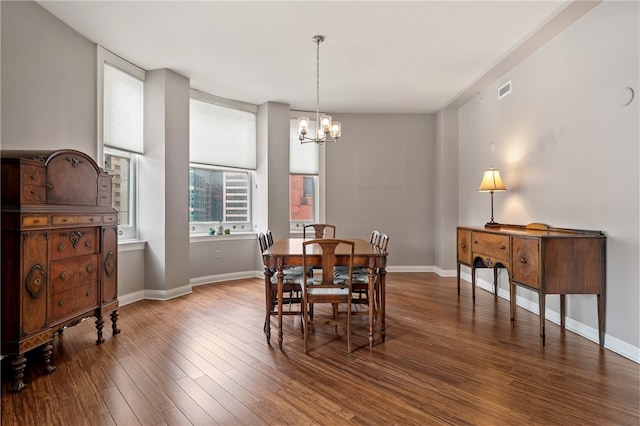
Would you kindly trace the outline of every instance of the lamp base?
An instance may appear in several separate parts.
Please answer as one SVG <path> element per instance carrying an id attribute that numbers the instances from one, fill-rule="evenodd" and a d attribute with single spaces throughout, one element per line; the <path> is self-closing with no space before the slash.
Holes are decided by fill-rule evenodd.
<path id="1" fill-rule="evenodd" d="M 500 228 L 501 226 L 501 224 L 496 222 L 488 222 L 485 224 L 485 228 Z"/>

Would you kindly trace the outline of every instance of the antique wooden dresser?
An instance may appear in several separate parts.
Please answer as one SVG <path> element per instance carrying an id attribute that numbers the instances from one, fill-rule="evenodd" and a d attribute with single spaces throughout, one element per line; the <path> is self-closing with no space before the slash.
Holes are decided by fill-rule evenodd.
<path id="1" fill-rule="evenodd" d="M 19 391 L 26 386 L 23 379 L 26 362 L 25 353 L 35 348 L 41 348 L 46 374 L 56 370 L 51 364 L 52 341 L 55 334 L 90 317 L 96 317 L 97 343 L 103 342 L 103 315 L 111 312 L 112 330 L 114 335 L 120 331 L 117 327 L 117 212 L 112 206 L 112 177 L 105 172 L 86 154 L 71 150 L 59 150 L 54 152 L 2 151 L 1 169 L 1 353 L 11 357 L 13 376 L 12 391 Z"/>

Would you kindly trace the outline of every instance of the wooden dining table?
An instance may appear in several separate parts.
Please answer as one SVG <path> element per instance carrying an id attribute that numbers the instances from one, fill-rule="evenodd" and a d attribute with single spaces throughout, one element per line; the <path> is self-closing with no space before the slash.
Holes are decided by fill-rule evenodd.
<path id="1" fill-rule="evenodd" d="M 383 342 L 385 338 L 385 281 L 388 252 L 365 240 L 359 239 L 342 238 L 355 243 L 354 250 L 354 267 L 367 267 L 369 272 L 368 288 L 369 314 L 369 348 L 373 347 L 375 330 L 379 330 Z M 283 337 L 283 306 L 284 268 L 292 266 L 301 266 L 303 262 L 303 242 L 310 239 L 294 238 L 284 238 L 277 241 L 263 253 L 263 258 L 265 269 L 266 314 L 264 331 L 269 344 L 271 335 L 270 327 L 271 303 L 271 277 L 275 271 L 277 278 L 277 296 L 278 306 L 277 310 L 278 324 L 278 345 L 282 349 Z M 322 267 L 321 248 L 316 245 L 307 246 L 307 266 Z M 339 246 L 336 250 L 336 258 L 337 264 L 347 264 L 349 256 L 348 248 Z"/>

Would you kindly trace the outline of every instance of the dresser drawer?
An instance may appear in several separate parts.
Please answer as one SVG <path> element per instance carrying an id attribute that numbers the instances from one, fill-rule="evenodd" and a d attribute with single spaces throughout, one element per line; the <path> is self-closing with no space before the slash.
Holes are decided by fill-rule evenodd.
<path id="1" fill-rule="evenodd" d="M 26 186 L 30 185 L 45 186 L 45 168 L 33 165 L 22 164 L 20 168 L 20 180 L 22 184 Z"/>
<path id="2" fill-rule="evenodd" d="M 52 233 L 52 243 L 51 252 L 52 260 L 56 260 L 97 253 L 99 248 L 98 228 L 91 227 L 87 228 L 69 229 Z"/>
<path id="3" fill-rule="evenodd" d="M 85 283 L 98 280 L 98 254 L 93 254 L 52 262 L 51 267 L 51 272 L 52 292 L 57 293 Z"/>
<path id="4" fill-rule="evenodd" d="M 32 227 L 47 226 L 49 223 L 49 217 L 45 215 L 41 215 L 37 216 L 22 216 L 21 223 L 22 227 Z"/>
<path id="5" fill-rule="evenodd" d="M 457 229 L 457 258 L 458 262 L 470 265 L 472 260 L 471 241 L 471 231 L 469 230 Z"/>
<path id="6" fill-rule="evenodd" d="M 97 307 L 97 282 L 91 282 L 66 290 L 54 294 L 52 298 L 53 322 L 88 311 L 93 308 Z"/>
<path id="7" fill-rule="evenodd" d="M 97 224 L 95 225 L 101 224 L 102 220 L 102 216 L 98 215 L 54 215 L 52 218 L 52 224 L 57 226 L 62 225 L 77 225 L 88 224 L 86 225 Z"/>
<path id="8" fill-rule="evenodd" d="M 45 202 L 45 186 L 31 185 L 23 184 L 21 188 L 21 203 L 30 204 L 39 204 Z"/>
<path id="9" fill-rule="evenodd" d="M 499 235 L 490 233 L 478 232 L 472 232 L 472 248 L 473 256 L 479 255 L 480 257 L 492 259 L 493 264 L 500 262 L 501 263 L 507 264 L 509 260 L 509 235 Z M 494 266 L 488 264 L 486 266 Z"/>
<path id="10" fill-rule="evenodd" d="M 512 280 L 526 285 L 538 289 L 540 285 L 539 280 L 540 269 L 539 248 L 539 239 L 516 237 L 512 238 Z"/>

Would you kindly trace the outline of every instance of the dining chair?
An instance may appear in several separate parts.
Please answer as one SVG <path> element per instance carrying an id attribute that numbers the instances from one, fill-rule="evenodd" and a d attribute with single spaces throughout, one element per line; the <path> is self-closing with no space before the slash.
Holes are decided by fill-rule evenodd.
<path id="1" fill-rule="evenodd" d="M 285 315 L 297 315 L 301 313 L 301 309 L 293 309 L 293 304 L 300 304 L 302 300 L 301 295 L 301 289 L 303 278 L 302 267 L 293 267 L 289 268 L 283 268 L 283 306 L 288 306 L 288 311 L 282 313 Z M 268 312 L 269 316 L 278 314 L 276 308 L 278 303 L 277 290 L 277 271 L 271 268 L 268 272 L 271 274 L 269 286 L 269 301 L 270 307 Z M 266 233 L 259 233 L 257 237 L 258 238 L 261 254 L 270 247 Z M 264 265 L 265 272 L 267 272 L 268 266 Z M 265 321 L 264 327 L 266 330 L 266 320 Z"/>
<path id="2" fill-rule="evenodd" d="M 351 353 L 351 321 L 352 275 L 355 243 L 351 241 L 335 239 L 316 239 L 303 242 L 303 265 L 305 269 L 310 262 L 310 256 L 318 256 L 318 251 L 311 248 L 316 245 L 320 250 L 322 269 L 321 278 L 303 276 L 302 295 L 302 312 L 304 339 L 304 352 L 308 354 L 308 344 L 310 328 L 318 324 L 334 325 L 336 327 L 343 324 L 346 326 L 347 346 L 347 351 Z M 340 264 L 346 263 L 349 267 L 348 278 L 334 278 L 333 269 L 339 263 L 335 252 L 342 246 L 346 246 L 349 250 L 348 261 Z M 320 315 L 314 307 L 317 304 L 331 304 L 332 308 L 331 316 Z M 339 304 L 345 304 L 347 308 L 345 320 L 340 322 Z"/>
<path id="3" fill-rule="evenodd" d="M 329 224 L 308 224 L 303 227 L 303 238 L 307 239 L 307 234 L 309 234 L 309 238 L 321 239 L 324 238 L 335 238 L 336 234 L 336 226 Z M 313 228 L 313 235 L 311 235 L 312 230 Z"/>

